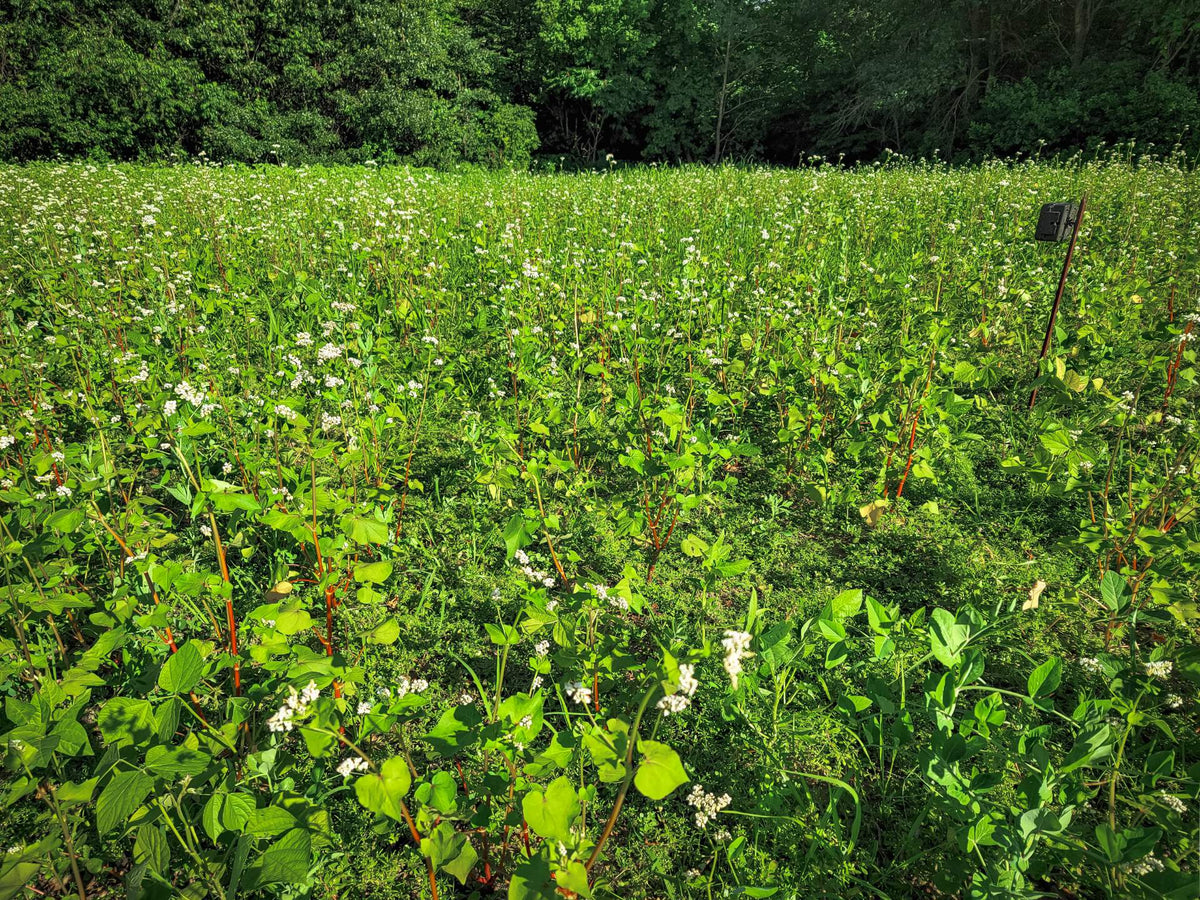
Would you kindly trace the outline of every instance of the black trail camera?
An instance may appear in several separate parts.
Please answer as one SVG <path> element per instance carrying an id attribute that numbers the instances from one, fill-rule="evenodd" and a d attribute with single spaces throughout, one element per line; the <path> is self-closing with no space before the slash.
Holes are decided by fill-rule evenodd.
<path id="1" fill-rule="evenodd" d="M 1059 202 L 1042 205 L 1036 228 L 1035 236 L 1038 241 L 1053 242 L 1061 242 L 1069 237 L 1073 229 L 1079 213 L 1079 204 L 1072 202 Z"/>

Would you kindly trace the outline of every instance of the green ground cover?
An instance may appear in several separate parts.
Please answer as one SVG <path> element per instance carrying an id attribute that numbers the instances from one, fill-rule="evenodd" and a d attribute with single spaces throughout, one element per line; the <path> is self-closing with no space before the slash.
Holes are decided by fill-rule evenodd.
<path id="1" fill-rule="evenodd" d="M 1200 287 L 1200 179 L 1178 160 L 1076 164 L 1000 163 L 962 170 L 907 163 L 845 170 L 633 169 L 575 176 L 429 172 L 399 168 L 36 165 L 0 168 L 0 731 L 3 741 L 0 896 L 375 897 L 1196 897 L 1197 795 L 1200 790 L 1196 357 Z M 1077 256 L 1047 359 L 1036 363 L 1065 247 L 1032 240 L 1039 205 L 1088 193 Z"/>

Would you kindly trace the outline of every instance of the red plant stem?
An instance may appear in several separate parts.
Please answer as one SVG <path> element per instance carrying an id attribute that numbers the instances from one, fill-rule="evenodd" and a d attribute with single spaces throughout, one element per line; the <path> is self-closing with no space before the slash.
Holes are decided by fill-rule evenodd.
<path id="1" fill-rule="evenodd" d="M 126 543 L 110 526 L 97 507 L 97 512 L 104 527 L 117 542 L 127 558 L 134 555 Z M 199 699 L 194 691 L 189 691 L 189 697 L 199 718 L 206 726 L 209 724 L 201 708 Z M 179 651 L 174 638 L 169 624 L 165 629 L 164 639 L 172 655 Z M 153 602 L 156 607 L 160 605 L 160 600 L 153 580 L 148 571 L 143 574 L 152 594 Z M 78 633 L 78 627 L 72 619 L 72 623 Z"/>
<path id="2" fill-rule="evenodd" d="M 904 473 L 899 483 L 896 495 L 897 500 L 901 497 L 907 478 L 911 470 L 913 464 L 915 453 L 914 449 L 916 432 L 921 415 L 921 409 L 919 406 L 914 417 L 910 437 L 909 448 L 909 452 Z"/>
<path id="3" fill-rule="evenodd" d="M 1168 366 L 1167 381 L 1167 385 L 1163 402 L 1165 407 L 1173 391 L 1182 359 L 1182 354 L 1185 346 L 1188 341 L 1188 336 L 1193 330 L 1195 322 L 1189 321 L 1184 330 L 1179 340 L 1179 344 L 1175 360 Z"/>
<path id="4" fill-rule="evenodd" d="M 237 658 L 238 654 L 236 619 L 232 599 L 232 586 L 229 574 L 224 550 L 215 518 L 210 509 L 209 516 L 218 557 L 224 582 L 230 593 L 226 600 L 227 620 L 230 642 L 230 652 L 234 660 L 233 676 L 235 696 L 240 696 L 240 663 Z"/>
<path id="5" fill-rule="evenodd" d="M 400 535 L 409 487 L 409 482 L 413 457 L 423 421 L 428 389 L 428 373 L 426 373 L 426 383 L 423 389 L 422 401 L 415 429 L 406 462 L 404 481 L 404 488 L 398 513 L 395 536 L 398 540 Z M 514 373 L 514 393 L 516 382 Z M 518 420 L 519 418 L 519 406 L 518 408 Z"/>

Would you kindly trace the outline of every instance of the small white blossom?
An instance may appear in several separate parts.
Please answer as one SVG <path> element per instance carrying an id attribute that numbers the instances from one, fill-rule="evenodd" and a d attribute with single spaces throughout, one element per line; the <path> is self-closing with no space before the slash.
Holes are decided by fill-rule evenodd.
<path id="1" fill-rule="evenodd" d="M 574 681 L 565 685 L 564 689 L 566 694 L 570 697 L 572 701 L 585 706 L 591 702 L 592 698 L 592 689 L 584 684 L 580 681 Z"/>
<path id="2" fill-rule="evenodd" d="M 732 630 L 726 630 L 725 637 L 721 642 L 726 654 L 723 663 L 725 669 L 730 678 L 732 686 L 736 689 L 738 685 L 738 678 L 742 670 L 741 660 L 748 652 L 752 636 L 748 633 Z"/>
<path id="3" fill-rule="evenodd" d="M 1169 676 L 1173 669 L 1173 663 L 1168 660 L 1161 660 L 1144 663 L 1144 670 L 1148 676 L 1158 678 L 1165 678 Z"/>
<path id="4" fill-rule="evenodd" d="M 696 809 L 695 820 L 697 827 L 704 828 L 708 822 L 714 820 L 719 812 L 729 806 L 732 798 L 727 793 L 720 796 L 705 791 L 701 784 L 696 783 L 686 799 L 687 803 Z"/>
<path id="5" fill-rule="evenodd" d="M 1165 793 L 1160 794 L 1160 798 L 1165 805 L 1181 816 L 1187 812 L 1187 805 L 1179 798 L 1171 794 Z"/>
<path id="6" fill-rule="evenodd" d="M 349 777 L 356 772 L 365 771 L 368 767 L 368 762 L 360 757 L 347 757 L 337 766 L 337 773 L 343 777 Z"/>

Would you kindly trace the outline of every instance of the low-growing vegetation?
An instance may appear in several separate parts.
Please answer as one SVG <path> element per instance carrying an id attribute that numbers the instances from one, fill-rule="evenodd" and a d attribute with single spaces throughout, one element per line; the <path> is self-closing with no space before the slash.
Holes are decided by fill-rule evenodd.
<path id="1" fill-rule="evenodd" d="M 1196 360 L 1200 297 L 1200 181 L 1184 160 L 1114 160 L 953 168 L 913 163 L 802 169 L 619 170 L 576 176 L 431 172 L 402 168 L 38 165 L 0 168 L 0 681 L 3 754 L 0 897 L 750 897 L 1196 897 L 1200 776 Z M 1037 361 L 1065 247 L 1032 240 L 1039 205 L 1088 194 L 1088 208 L 1047 358 Z"/>

